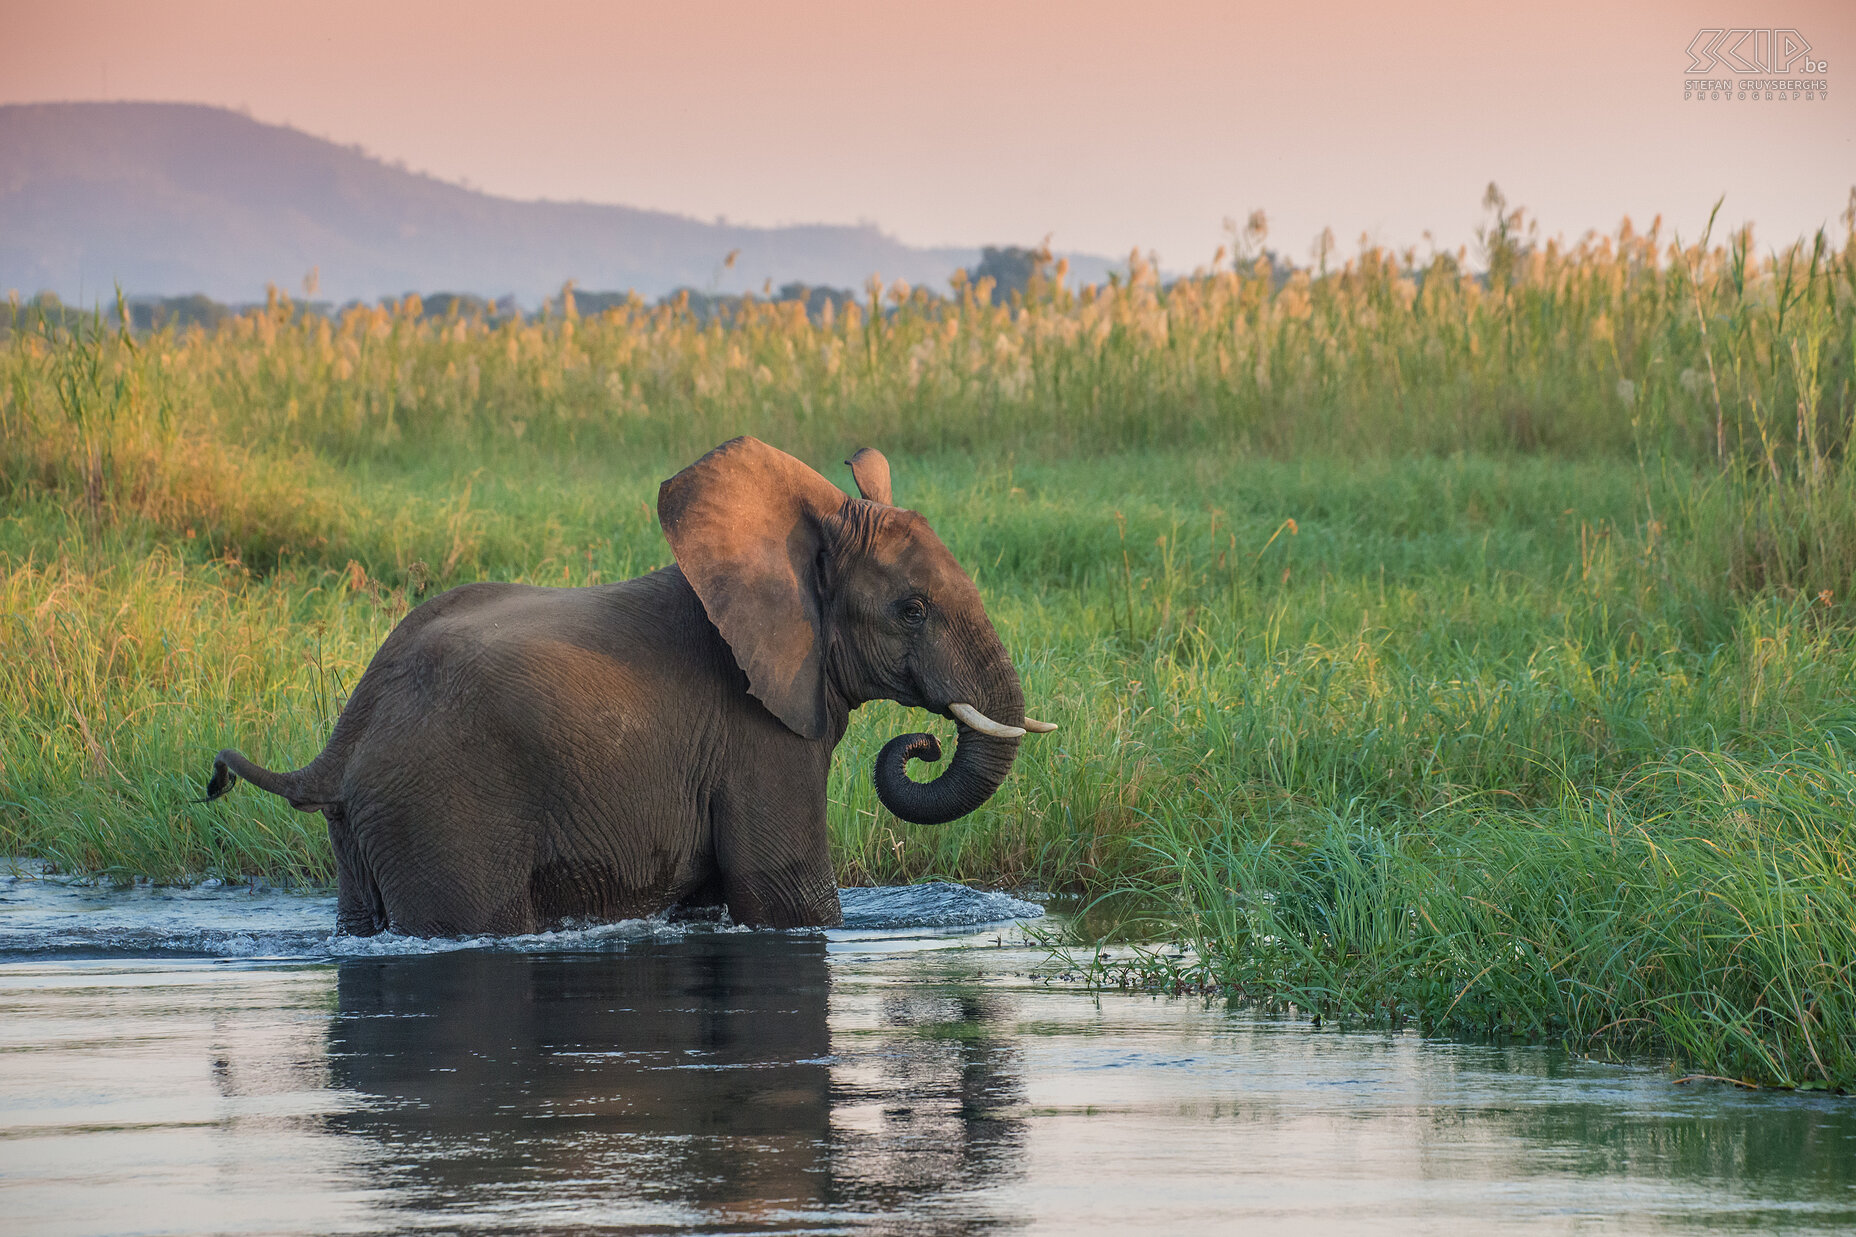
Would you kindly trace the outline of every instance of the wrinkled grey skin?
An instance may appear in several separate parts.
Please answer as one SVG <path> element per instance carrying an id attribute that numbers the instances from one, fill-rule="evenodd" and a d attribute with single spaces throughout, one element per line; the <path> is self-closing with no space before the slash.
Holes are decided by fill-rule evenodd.
<path id="1" fill-rule="evenodd" d="M 783 927 L 839 923 L 840 911 L 827 842 L 826 783 L 832 753 L 857 705 L 882 698 L 940 713 L 963 701 L 1008 727 L 1023 724 L 1021 683 L 968 577 L 919 515 L 890 505 L 888 465 L 872 450 L 853 458 L 862 499 L 849 498 L 802 462 L 748 437 L 712 451 L 661 487 L 658 511 L 677 564 L 633 580 L 579 589 L 481 583 L 457 587 L 417 607 L 387 638 L 358 684 L 321 755 L 296 772 L 270 772 L 231 750 L 220 752 L 207 797 L 222 795 L 241 777 L 327 819 L 339 874 L 338 931 L 366 936 L 387 929 L 420 936 L 529 933 L 571 920 L 606 920 L 721 904 L 738 923 Z M 939 759 L 939 746 L 925 733 L 894 738 L 877 759 L 878 795 L 900 818 L 926 824 L 952 819 L 982 805 L 1009 772 L 1019 744 L 960 727 L 956 755 L 935 781 L 916 784 L 902 773 L 909 758 Z"/>

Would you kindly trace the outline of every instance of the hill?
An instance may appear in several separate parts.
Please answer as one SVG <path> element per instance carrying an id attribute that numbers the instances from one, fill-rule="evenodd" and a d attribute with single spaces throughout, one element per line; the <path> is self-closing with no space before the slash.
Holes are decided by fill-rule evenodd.
<path id="1" fill-rule="evenodd" d="M 758 290 L 766 280 L 857 288 L 874 272 L 943 290 L 949 273 L 979 261 L 979 249 L 909 247 L 871 226 L 812 225 L 766 228 L 708 223 L 671 213 L 589 203 L 531 202 L 493 196 L 388 164 L 361 151 L 214 106 L 161 103 L 59 103 L 0 106 L 0 287 L 94 301 L 118 284 L 134 295 L 201 293 L 227 302 L 259 298 L 267 281 L 294 291 L 313 267 L 319 272 L 321 298 L 337 300 L 447 290 L 539 302 L 571 277 L 586 289 L 631 289 L 652 297 L 682 286 L 725 292 Z M 1101 259 L 1072 258 L 1077 274 L 1099 279 L 1109 264 Z M 734 268 L 723 270 L 724 255 L 739 250 Z"/>

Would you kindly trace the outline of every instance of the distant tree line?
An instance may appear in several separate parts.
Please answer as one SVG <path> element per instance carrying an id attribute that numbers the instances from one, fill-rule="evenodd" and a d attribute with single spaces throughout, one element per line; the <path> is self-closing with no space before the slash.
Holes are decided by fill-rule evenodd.
<path id="1" fill-rule="evenodd" d="M 1047 245 L 1029 246 L 983 246 L 979 263 L 955 273 L 953 287 L 984 288 L 991 304 L 1002 305 L 1043 295 L 1057 281 L 1058 265 Z M 761 297 L 681 287 L 656 299 L 655 305 L 681 304 L 700 321 L 732 321 L 748 302 L 801 303 L 814 320 L 842 312 L 847 303 L 861 303 L 863 294 L 850 289 L 790 282 Z M 140 333 L 197 326 L 210 330 L 229 317 L 260 307 L 264 303 L 222 303 L 198 293 L 180 296 L 135 296 L 122 298 L 132 329 Z M 419 313 L 426 319 L 461 318 L 494 322 L 523 318 L 523 312 L 512 294 L 492 299 L 467 292 L 440 292 L 419 295 Z M 1261 247 L 1266 227 L 1259 214 L 1253 215 L 1241 237 L 1233 226 L 1232 260 L 1247 269 L 1259 258 L 1268 263 L 1278 287 L 1298 268 L 1273 250 Z M 649 304 L 628 291 L 585 291 L 568 285 L 561 295 L 544 301 L 536 313 L 543 318 L 565 313 L 569 294 L 576 314 L 592 316 L 632 303 Z M 0 334 L 39 315 L 58 320 L 98 311 L 65 306 L 53 292 L 42 292 L 26 301 L 13 300 L 12 315 L 0 309 Z M 333 317 L 363 302 L 296 301 L 297 311 Z M 945 294 L 917 286 L 912 294 L 935 302 L 949 299 Z M 116 304 L 102 307 L 102 320 L 113 325 L 120 319 Z M 383 297 L 379 304 L 404 305 L 406 297 Z"/>

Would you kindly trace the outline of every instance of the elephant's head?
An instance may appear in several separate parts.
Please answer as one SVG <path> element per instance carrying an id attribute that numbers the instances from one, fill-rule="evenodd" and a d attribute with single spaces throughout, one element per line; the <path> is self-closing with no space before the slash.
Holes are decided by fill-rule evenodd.
<path id="1" fill-rule="evenodd" d="M 888 464 L 868 447 L 849 460 L 862 497 L 854 500 L 798 459 L 744 436 L 718 447 L 661 486 L 658 503 L 660 520 L 678 564 L 747 677 L 751 693 L 790 730 L 810 740 L 833 740 L 850 708 L 882 697 L 950 717 L 958 723 L 958 748 L 947 769 L 931 783 L 915 783 L 903 773 L 909 759 L 939 760 L 940 746 L 928 733 L 898 736 L 881 749 L 874 775 L 880 799 L 899 818 L 921 824 L 943 823 L 972 811 L 990 798 L 1009 771 L 1024 732 L 1055 727 L 1026 718 L 1020 681 L 972 582 L 920 515 L 891 505 Z"/>

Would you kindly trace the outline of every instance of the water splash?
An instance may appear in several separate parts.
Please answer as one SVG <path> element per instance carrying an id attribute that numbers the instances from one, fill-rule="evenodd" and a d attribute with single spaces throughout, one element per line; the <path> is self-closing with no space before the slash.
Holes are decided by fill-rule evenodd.
<path id="1" fill-rule="evenodd" d="M 138 884 L 122 888 L 46 877 L 21 864 L 16 875 L 0 875 L 0 959 L 43 957 L 180 956 L 264 959 L 319 959 L 435 953 L 469 949 L 543 953 L 615 951 L 641 941 L 671 939 L 693 932 L 740 931 L 728 923 L 674 923 L 660 917 L 589 925 L 521 936 L 430 939 L 384 933 L 370 938 L 334 935 L 335 898 L 325 891 L 306 893 L 207 882 L 187 889 Z M 978 926 L 1040 916 L 1042 907 L 1009 895 L 940 882 L 914 886 L 841 890 L 845 930 L 886 932 Z"/>
<path id="2" fill-rule="evenodd" d="M 1037 917 L 1044 913 L 1041 906 L 1001 892 L 979 891 L 943 881 L 909 886 L 843 889 L 840 893 L 844 929 L 895 930 L 918 928 L 971 927 Z"/>

